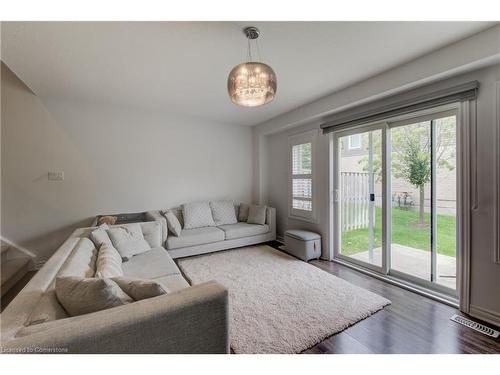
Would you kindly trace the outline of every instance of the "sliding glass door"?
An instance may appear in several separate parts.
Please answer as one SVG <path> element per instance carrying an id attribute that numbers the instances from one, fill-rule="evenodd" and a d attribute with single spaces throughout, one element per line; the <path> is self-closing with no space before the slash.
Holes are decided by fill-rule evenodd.
<path id="1" fill-rule="evenodd" d="M 456 115 L 452 112 L 448 112 L 411 119 L 400 122 L 389 123 L 391 152 L 390 157 L 391 216 L 390 223 L 390 270 L 393 274 L 415 281 L 424 280 L 427 285 L 456 290 L 456 234 L 456 205 L 457 187 L 456 158 L 457 154 L 456 129 Z"/>
<path id="2" fill-rule="evenodd" d="M 457 201 L 457 111 L 450 110 L 410 117 L 386 120 L 381 124 L 336 132 L 334 136 L 335 151 L 333 155 L 335 196 L 334 203 L 335 223 L 334 228 L 335 256 L 340 259 L 363 266 L 398 279 L 451 295 L 456 295 L 457 281 Z"/>
<path id="3" fill-rule="evenodd" d="M 340 134 L 337 138 L 338 149 L 337 158 L 337 188 L 338 236 L 339 256 L 350 259 L 349 260 L 381 271 L 383 264 L 382 237 L 382 197 L 383 183 L 382 172 L 384 168 L 382 161 L 382 143 L 385 130 L 381 127 L 370 127 Z"/>

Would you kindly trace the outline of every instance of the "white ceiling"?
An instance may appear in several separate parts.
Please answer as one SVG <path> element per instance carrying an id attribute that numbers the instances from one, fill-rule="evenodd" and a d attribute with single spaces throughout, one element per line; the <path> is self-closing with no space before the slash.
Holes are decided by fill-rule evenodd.
<path id="1" fill-rule="evenodd" d="M 62 98 L 129 106 L 190 116 L 212 121 L 240 125 L 255 125 L 309 102 L 488 28 L 495 23 L 488 22 L 212 22 L 2 22 L 2 59 L 39 97 L 54 99 Z M 257 109 L 237 107 L 230 102 L 226 89 L 227 76 L 232 67 L 245 59 L 247 43 L 241 29 L 250 24 L 259 27 L 261 31 L 259 42 L 262 60 L 272 66 L 278 77 L 278 91 L 274 101 Z"/>

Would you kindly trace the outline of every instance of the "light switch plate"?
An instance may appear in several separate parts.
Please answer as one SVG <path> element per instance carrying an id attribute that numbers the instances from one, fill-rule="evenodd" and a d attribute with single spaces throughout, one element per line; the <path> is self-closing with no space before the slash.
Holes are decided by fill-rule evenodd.
<path id="1" fill-rule="evenodd" d="M 51 181 L 63 181 L 64 179 L 64 173 L 63 171 L 60 171 L 56 172 L 48 172 L 48 180 Z"/>

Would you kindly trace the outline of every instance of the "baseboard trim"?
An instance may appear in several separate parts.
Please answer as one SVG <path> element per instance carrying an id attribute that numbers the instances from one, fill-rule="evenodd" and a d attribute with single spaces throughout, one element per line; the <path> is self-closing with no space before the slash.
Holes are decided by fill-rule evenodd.
<path id="1" fill-rule="evenodd" d="M 471 304 L 470 306 L 469 315 L 473 317 L 484 321 L 496 326 L 496 327 L 500 327 L 500 313 Z"/>

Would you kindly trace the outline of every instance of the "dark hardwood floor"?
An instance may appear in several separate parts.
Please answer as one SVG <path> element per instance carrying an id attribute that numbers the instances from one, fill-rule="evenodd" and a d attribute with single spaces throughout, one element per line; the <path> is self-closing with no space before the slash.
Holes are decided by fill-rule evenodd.
<path id="1" fill-rule="evenodd" d="M 362 288 L 369 290 L 391 300 L 391 305 L 387 306 L 381 310 L 341 332 L 330 337 L 304 352 L 306 354 L 414 354 L 463 354 L 467 353 L 476 354 L 482 353 L 487 354 L 493 353 L 500 354 L 500 339 L 494 339 L 454 322 L 449 319 L 454 313 L 461 314 L 457 309 L 439 302 L 377 279 L 348 267 L 334 262 L 319 260 L 314 260 L 309 263 Z M 274 241 L 267 244 L 279 250 L 281 243 Z M 494 328 L 499 329 L 484 322 L 480 322 Z"/>
<path id="2" fill-rule="evenodd" d="M 500 353 L 500 340 L 491 338 L 451 321 L 450 317 L 455 313 L 459 313 L 457 309 L 374 278 L 345 266 L 333 262 L 313 260 L 309 263 L 332 274 L 389 299 L 392 303 L 378 312 L 309 349 L 303 353 L 341 353 L 345 354 L 356 353 L 368 354 L 373 353 L 400 353 L 404 354 L 427 353 Z"/>
<path id="3" fill-rule="evenodd" d="M 31 279 L 37 271 L 29 271 L 26 275 L 21 278 L 12 288 L 1 297 L 0 304 L 0 312 L 4 310 L 7 306 L 17 295 Z"/>

